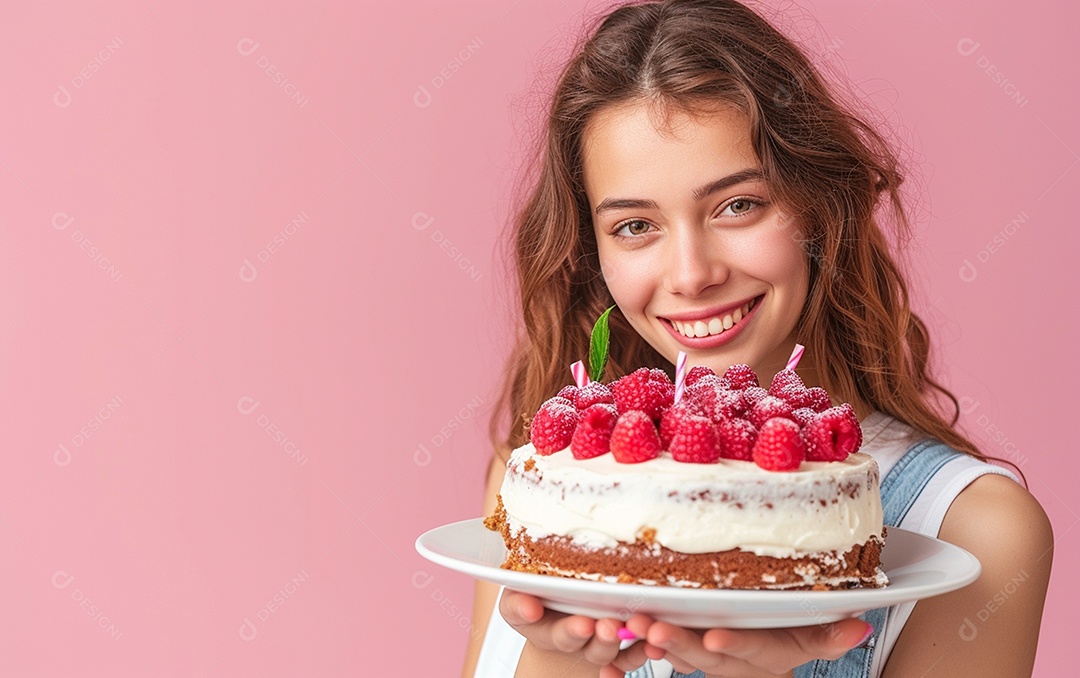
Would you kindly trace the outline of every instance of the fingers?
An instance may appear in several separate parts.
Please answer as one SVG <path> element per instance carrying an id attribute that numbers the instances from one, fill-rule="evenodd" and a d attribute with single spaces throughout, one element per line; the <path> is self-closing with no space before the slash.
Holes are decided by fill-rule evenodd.
<path id="1" fill-rule="evenodd" d="M 545 610 L 539 600 L 532 596 L 507 589 L 504 589 L 499 604 L 499 611 L 508 624 L 515 627 L 538 622 L 542 617 Z"/>
<path id="2" fill-rule="evenodd" d="M 624 650 L 619 651 L 611 663 L 604 667 L 599 674 L 601 678 L 624 678 L 625 673 L 640 668 L 650 657 L 646 655 L 646 649 L 652 647 L 642 640 L 640 640 Z"/>
<path id="3" fill-rule="evenodd" d="M 622 625 L 618 620 L 608 618 L 595 621 L 592 638 L 584 645 L 584 656 L 587 661 L 598 666 L 604 666 L 610 664 L 619 654 L 620 640 L 618 636 L 618 632 Z"/>
<path id="4" fill-rule="evenodd" d="M 753 630 L 711 629 L 703 635 L 703 647 L 710 652 L 721 653 L 764 666 L 768 666 L 768 660 L 783 657 L 789 661 L 803 660 L 793 666 L 815 659 L 836 659 L 865 640 L 867 631 L 871 629 L 870 625 L 858 619 L 847 619 L 835 623 L 796 628 L 773 630 L 769 629 Z"/>
<path id="5" fill-rule="evenodd" d="M 703 633 L 660 622 L 651 625 L 647 638 L 648 642 L 666 651 L 668 658 L 680 671 L 685 664 L 710 673 L 761 676 L 784 674 L 795 667 L 817 658 L 835 659 L 860 642 L 868 625 L 860 620 L 845 620 L 836 624 L 802 628 L 749 630 L 741 629 L 713 629 Z"/>
<path id="6" fill-rule="evenodd" d="M 508 623 L 540 649 L 571 653 L 581 651 L 593 636 L 595 620 L 582 616 L 572 616 L 546 609 L 536 597 L 509 590 L 504 590 L 499 606 L 500 613 Z"/>

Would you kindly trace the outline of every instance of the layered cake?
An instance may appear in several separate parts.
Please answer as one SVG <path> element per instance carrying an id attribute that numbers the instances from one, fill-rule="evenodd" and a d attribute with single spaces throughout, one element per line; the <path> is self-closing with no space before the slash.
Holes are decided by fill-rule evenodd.
<path id="1" fill-rule="evenodd" d="M 663 371 L 641 369 L 609 385 L 593 382 L 583 387 L 568 387 L 542 405 L 530 423 L 530 443 L 512 452 L 495 514 L 484 523 L 502 534 L 509 552 L 503 568 L 526 572 L 603 581 L 706 588 L 761 589 L 834 589 L 883 586 L 888 582 L 878 563 L 884 539 L 878 468 L 872 457 L 858 452 L 862 431 L 850 405 L 833 406 L 822 388 L 807 388 L 791 369 L 777 374 L 768 389 L 761 388 L 751 368 L 737 364 L 720 377 L 699 366 L 690 371 L 676 405 L 673 384 Z"/>

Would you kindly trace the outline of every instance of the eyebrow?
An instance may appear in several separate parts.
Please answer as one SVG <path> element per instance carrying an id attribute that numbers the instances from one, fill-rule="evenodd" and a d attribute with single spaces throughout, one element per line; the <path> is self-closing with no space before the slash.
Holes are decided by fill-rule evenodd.
<path id="1" fill-rule="evenodd" d="M 749 181 L 763 180 L 764 176 L 762 170 L 754 168 L 742 170 L 702 186 L 693 191 L 693 200 L 700 200 L 710 195 L 735 185 Z M 658 209 L 658 205 L 653 200 L 628 198 L 605 198 L 595 207 L 594 214 L 599 215 L 604 212 L 622 209 Z"/>

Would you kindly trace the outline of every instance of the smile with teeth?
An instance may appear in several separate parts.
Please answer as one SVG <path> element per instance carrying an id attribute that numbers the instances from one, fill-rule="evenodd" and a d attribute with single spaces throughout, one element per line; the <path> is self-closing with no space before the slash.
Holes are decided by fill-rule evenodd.
<path id="1" fill-rule="evenodd" d="M 729 314 L 693 321 L 668 320 L 676 331 L 688 338 L 703 337 L 721 334 L 735 325 L 756 305 L 756 298 Z"/>

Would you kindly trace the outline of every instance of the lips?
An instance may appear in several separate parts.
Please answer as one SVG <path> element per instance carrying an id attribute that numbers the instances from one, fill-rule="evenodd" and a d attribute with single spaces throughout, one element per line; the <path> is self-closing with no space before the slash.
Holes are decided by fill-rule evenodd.
<path id="1" fill-rule="evenodd" d="M 711 310 L 682 314 L 678 318 L 660 317 L 671 333 L 681 343 L 694 348 L 708 348 L 720 345 L 734 339 L 745 325 L 745 321 L 752 313 L 763 297 L 763 295 L 745 302 L 738 306 L 720 310 Z"/>

